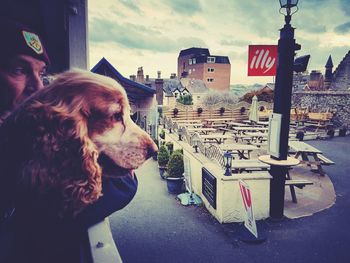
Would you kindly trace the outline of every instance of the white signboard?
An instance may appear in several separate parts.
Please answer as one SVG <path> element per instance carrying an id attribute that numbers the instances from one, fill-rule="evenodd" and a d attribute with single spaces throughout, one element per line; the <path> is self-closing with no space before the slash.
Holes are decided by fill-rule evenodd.
<path id="1" fill-rule="evenodd" d="M 277 158 L 281 157 L 280 156 L 280 136 L 281 128 L 282 114 L 275 113 L 271 113 L 269 117 L 269 123 L 268 142 L 268 154 Z"/>
<path id="2" fill-rule="evenodd" d="M 250 189 L 248 185 L 244 181 L 240 179 L 239 181 L 239 185 L 243 203 L 246 213 L 246 218 L 244 224 L 247 229 L 257 238 L 258 238 L 258 236 L 256 224 L 252 206 L 252 197 Z"/>

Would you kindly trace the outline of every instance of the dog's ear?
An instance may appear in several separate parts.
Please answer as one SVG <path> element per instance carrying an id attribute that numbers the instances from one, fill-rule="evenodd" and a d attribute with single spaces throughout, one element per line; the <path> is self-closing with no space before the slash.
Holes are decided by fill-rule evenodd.
<path id="1" fill-rule="evenodd" d="M 94 144 L 88 136 L 88 132 L 86 118 L 82 115 L 78 109 L 75 111 L 68 110 L 64 104 L 58 106 L 44 105 L 34 105 L 25 111 L 21 112 L 21 116 L 17 118 L 18 125 L 24 125 L 27 141 L 22 143 L 27 145 L 28 156 L 27 161 L 23 166 L 21 178 L 22 184 L 29 185 L 41 193 L 47 193 L 51 190 L 59 195 L 58 199 L 63 200 L 61 206 L 64 213 L 66 212 L 76 214 L 87 205 L 97 200 L 101 194 L 102 190 L 101 168 L 97 162 L 98 156 L 98 152 Z"/>

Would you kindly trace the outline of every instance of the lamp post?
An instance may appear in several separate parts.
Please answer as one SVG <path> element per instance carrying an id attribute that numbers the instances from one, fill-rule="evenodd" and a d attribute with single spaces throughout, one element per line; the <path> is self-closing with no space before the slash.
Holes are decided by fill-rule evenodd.
<path id="1" fill-rule="evenodd" d="M 184 134 L 184 128 L 182 127 L 181 126 L 178 130 L 178 137 L 179 135 L 178 140 L 181 141 L 182 141 L 182 137 Z"/>
<path id="2" fill-rule="evenodd" d="M 224 175 L 227 176 L 231 176 L 232 174 L 232 161 L 233 157 L 231 153 L 228 151 L 226 151 L 223 156 L 224 156 L 225 169 L 226 167 Z"/>
<path id="3" fill-rule="evenodd" d="M 198 153 L 198 146 L 199 140 L 198 136 L 193 136 L 192 140 L 192 144 L 195 150 L 195 153 Z"/>
<path id="4" fill-rule="evenodd" d="M 302 47 L 294 41 L 294 28 L 290 25 L 291 17 L 298 9 L 298 0 L 279 0 L 281 8 L 279 12 L 285 15 L 285 25 L 280 31 L 280 38 L 278 42 L 278 58 L 276 80 L 274 94 L 274 105 L 273 112 L 281 116 L 279 150 L 279 157 L 270 156 L 273 158 L 279 160 L 287 160 L 288 152 L 289 129 L 290 121 L 291 96 L 292 92 L 294 55 L 295 51 L 300 49 Z M 273 219 L 283 219 L 285 186 L 285 182 L 288 166 L 276 165 L 271 165 L 270 173 L 272 177 L 270 185 L 270 217 Z M 286 14 L 280 12 L 285 8 Z M 292 14 L 292 8 L 296 8 L 294 12 Z"/>

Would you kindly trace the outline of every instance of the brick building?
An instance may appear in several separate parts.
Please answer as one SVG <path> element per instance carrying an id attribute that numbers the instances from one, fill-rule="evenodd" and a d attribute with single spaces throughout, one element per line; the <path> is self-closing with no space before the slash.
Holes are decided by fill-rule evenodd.
<path id="1" fill-rule="evenodd" d="M 211 55 L 208 49 L 204 48 L 196 48 L 191 48 L 180 51 L 178 59 L 178 76 L 193 79 L 197 79 L 201 80 L 205 83 L 208 88 L 221 91 L 229 91 L 230 81 L 231 67 L 229 59 L 227 56 L 221 56 Z"/>

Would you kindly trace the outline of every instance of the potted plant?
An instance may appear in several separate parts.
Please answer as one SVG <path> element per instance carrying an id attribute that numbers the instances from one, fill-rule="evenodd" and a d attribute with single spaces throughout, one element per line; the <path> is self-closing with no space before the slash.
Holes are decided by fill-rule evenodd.
<path id="1" fill-rule="evenodd" d="M 158 155 L 157 157 L 158 161 L 158 165 L 161 178 L 164 179 L 164 174 L 167 169 L 168 162 L 169 160 L 169 156 L 170 156 L 168 151 L 165 145 L 161 145 L 159 149 Z"/>
<path id="2" fill-rule="evenodd" d="M 173 142 L 169 142 L 171 141 L 168 142 L 165 144 L 170 155 L 174 152 L 173 151 L 174 146 Z"/>
<path id="3" fill-rule="evenodd" d="M 225 108 L 223 107 L 222 106 L 219 110 L 221 117 L 225 111 Z"/>
<path id="4" fill-rule="evenodd" d="M 169 160 L 167 172 L 166 171 L 165 176 L 167 183 L 167 188 L 169 193 L 175 194 L 179 194 L 183 191 L 184 179 L 183 172 L 184 174 L 184 166 L 183 155 L 180 150 L 175 150 L 177 151 L 174 151 Z"/>
<path id="5" fill-rule="evenodd" d="M 201 108 L 197 108 L 197 113 L 199 117 L 203 111 L 204 110 L 200 107 Z"/>

